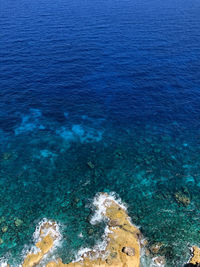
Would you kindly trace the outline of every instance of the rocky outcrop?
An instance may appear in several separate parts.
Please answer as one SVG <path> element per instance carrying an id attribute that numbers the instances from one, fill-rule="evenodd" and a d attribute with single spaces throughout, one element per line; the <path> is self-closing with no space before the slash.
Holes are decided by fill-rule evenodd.
<path id="1" fill-rule="evenodd" d="M 130 219 L 124 206 L 112 196 L 105 193 L 101 193 L 95 198 L 94 203 L 96 207 L 96 212 L 90 222 L 93 224 L 103 219 L 107 222 L 107 225 L 104 237 L 106 246 L 102 249 L 87 249 L 87 252 L 81 254 L 79 260 L 66 264 L 62 262 L 62 259 L 58 259 L 48 262 L 47 257 L 46 257 L 50 252 L 52 253 L 61 237 L 58 224 L 56 222 L 44 220 L 37 228 L 34 237 L 36 241 L 34 246 L 31 251 L 26 256 L 22 265 L 22 267 L 32 267 L 36 266 L 55 267 L 140 267 L 141 250 L 140 245 L 145 247 L 144 251 L 151 262 L 151 266 L 165 266 L 166 260 L 164 256 L 158 256 L 163 243 L 159 242 L 155 242 L 149 248 L 147 240 L 142 240 L 141 231 L 131 223 Z M 192 255 L 189 261 L 185 266 L 191 267 L 196 266 L 194 267 L 200 266 L 200 248 L 193 246 L 192 249 Z M 187 198 L 181 194 L 176 193 L 177 202 L 181 202 L 185 205 L 190 203 Z"/>
<path id="2" fill-rule="evenodd" d="M 38 242 L 35 244 L 34 251 L 33 253 L 28 253 L 22 265 L 22 267 L 33 267 L 40 263 L 41 261 L 48 252 L 55 246 L 55 242 L 57 241 L 60 236 L 59 232 L 57 228 L 58 227 L 56 223 L 54 222 L 49 221 L 42 223 L 38 231 L 39 231 L 37 239 L 38 239 Z"/>
<path id="3" fill-rule="evenodd" d="M 179 191 L 180 192 L 176 192 L 174 196 L 177 203 L 180 204 L 185 205 L 183 206 L 188 206 L 190 203 L 190 198 L 181 192 Z"/>
<path id="4" fill-rule="evenodd" d="M 189 264 L 191 264 L 191 266 L 200 266 L 200 248 L 196 246 L 193 246 L 192 249 L 192 255 L 190 261 L 189 259 Z"/>
<path id="5" fill-rule="evenodd" d="M 84 254 L 82 256 L 80 260 L 76 262 L 72 262 L 68 264 L 64 264 L 61 259 L 47 263 L 45 267 L 87 267 L 96 266 L 107 267 L 105 266 L 114 267 L 120 267 L 124 266 L 129 267 L 139 267 L 140 263 L 140 242 L 141 234 L 138 228 L 131 223 L 125 209 L 116 201 L 107 194 L 103 193 L 99 195 L 100 200 L 101 199 L 99 207 L 97 204 L 97 210 L 98 216 L 101 216 L 108 221 L 108 225 L 106 237 L 107 245 L 103 251 L 95 251 L 91 250 Z M 55 224 L 53 223 L 46 223 L 41 227 L 39 235 L 40 241 L 35 246 L 40 250 L 36 253 L 29 253 L 26 257 L 22 266 L 25 267 L 31 267 L 41 262 L 43 258 L 54 246 L 57 236 L 56 237 Z"/>

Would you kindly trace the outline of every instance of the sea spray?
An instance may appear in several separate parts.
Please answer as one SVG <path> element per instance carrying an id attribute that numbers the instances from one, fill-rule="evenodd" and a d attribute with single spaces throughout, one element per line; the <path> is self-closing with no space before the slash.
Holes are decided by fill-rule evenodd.
<path id="1" fill-rule="evenodd" d="M 113 201 L 119 205 L 122 209 L 126 211 L 127 210 L 127 206 L 123 203 L 121 199 L 116 196 L 118 195 L 114 192 L 111 192 L 108 194 L 97 193 L 93 201 L 93 206 L 95 207 L 95 211 L 90 221 L 91 224 L 96 224 L 106 219 L 105 215 L 107 205 L 111 204 L 112 200 Z M 106 203 L 105 201 L 106 199 Z"/>
<path id="2" fill-rule="evenodd" d="M 24 257 L 24 262 L 25 266 L 28 266 L 29 259 L 31 259 L 32 255 L 37 254 L 41 252 L 42 254 L 41 258 L 37 264 L 39 266 L 44 266 L 46 261 L 51 259 L 54 258 L 55 250 L 57 247 L 61 245 L 60 240 L 61 242 L 62 236 L 60 230 L 60 225 L 59 225 L 55 222 L 51 220 L 44 218 L 37 226 L 33 235 L 33 240 L 35 244 L 28 252 L 25 249 L 23 253 Z M 53 240 L 53 244 L 49 247 L 48 247 L 44 250 L 40 249 L 41 247 L 42 246 L 38 245 L 40 242 L 44 242 L 45 245 L 44 239 L 48 236 Z"/>
<path id="3" fill-rule="evenodd" d="M 106 216 L 106 208 L 112 204 L 112 202 L 114 202 L 124 210 L 127 211 L 127 207 L 117 195 L 115 192 L 110 192 L 109 194 L 105 193 L 97 193 L 92 202 L 92 206 L 93 206 L 95 210 L 93 215 L 90 220 L 91 225 L 95 225 L 103 221 L 107 221 L 108 219 Z M 88 256 L 88 254 L 91 259 L 101 258 L 103 259 L 107 256 L 108 252 L 105 253 L 108 242 L 109 241 L 108 234 L 113 232 L 109 229 L 108 225 L 106 225 L 104 230 L 104 234 L 101 236 L 101 240 L 98 241 L 93 248 L 89 248 L 85 247 L 86 248 L 80 248 L 78 252 L 77 253 L 75 260 L 72 262 L 82 261 L 84 256 Z"/>

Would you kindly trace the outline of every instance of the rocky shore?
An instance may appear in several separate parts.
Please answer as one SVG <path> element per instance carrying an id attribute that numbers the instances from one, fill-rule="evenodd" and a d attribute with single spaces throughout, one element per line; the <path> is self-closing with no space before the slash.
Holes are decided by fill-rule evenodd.
<path id="1" fill-rule="evenodd" d="M 111 267 L 137 267 L 141 266 L 141 256 L 145 254 L 147 258 L 153 250 L 153 255 L 157 255 L 162 244 L 157 244 L 147 249 L 147 241 L 144 240 L 140 231 L 136 226 L 132 224 L 124 206 L 112 196 L 105 193 L 101 193 L 94 199 L 94 204 L 96 208 L 96 212 L 91 220 L 92 224 L 102 220 L 106 221 L 107 225 L 105 231 L 104 237 L 105 247 L 100 249 L 88 249 L 83 252 L 82 253 L 77 261 L 66 264 L 59 258 L 52 261 L 48 261 L 48 254 L 51 253 L 61 238 L 61 236 L 57 222 L 44 220 L 37 228 L 35 234 L 37 241 L 31 251 L 26 255 L 22 265 L 22 267 L 32 267 L 36 266 L 55 267 L 95 267 L 99 266 L 104 267 L 108 266 Z M 192 254 L 190 260 L 185 266 L 200 266 L 200 249 L 195 246 L 192 249 Z M 157 256 L 153 258 L 151 256 L 151 266 L 165 266 L 165 258 L 162 256 Z"/>
<path id="2" fill-rule="evenodd" d="M 102 211 L 98 214 L 106 219 L 108 223 L 108 227 L 106 231 L 106 240 L 107 244 L 105 250 L 96 252 L 92 250 L 84 253 L 79 261 L 66 264 L 62 263 L 61 259 L 46 263 L 46 267 L 62 267 L 67 266 L 71 267 L 88 266 L 102 266 L 119 267 L 123 266 L 132 267 L 139 267 L 140 261 L 140 246 L 141 234 L 138 228 L 131 223 L 128 216 L 126 212 L 117 202 L 112 199 L 110 199 L 108 195 L 102 193 L 100 197 L 104 200 L 101 203 L 101 207 Z M 55 223 L 51 223 L 51 224 L 47 222 L 42 225 L 40 231 L 40 241 L 35 246 L 40 250 L 36 253 L 31 253 L 27 255 L 22 266 L 25 267 L 31 267 L 35 266 L 41 262 L 46 254 L 52 249 L 57 238 Z"/>
<path id="3" fill-rule="evenodd" d="M 200 248 L 196 246 L 193 246 L 192 249 L 192 254 L 188 264 L 185 266 L 192 266 L 190 267 L 194 266 L 198 266 L 196 267 L 200 266 Z"/>

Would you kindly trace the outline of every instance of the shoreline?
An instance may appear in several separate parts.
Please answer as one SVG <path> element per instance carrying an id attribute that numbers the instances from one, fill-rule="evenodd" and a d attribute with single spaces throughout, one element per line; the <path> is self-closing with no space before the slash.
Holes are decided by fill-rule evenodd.
<path id="1" fill-rule="evenodd" d="M 102 243 L 97 245 L 91 249 L 89 248 L 83 248 L 78 251 L 76 260 L 66 264 L 59 258 L 48 260 L 49 254 L 53 255 L 53 252 L 60 243 L 62 237 L 59 226 L 56 222 L 45 219 L 37 226 L 33 235 L 35 244 L 26 255 L 23 262 L 19 267 L 32 267 L 36 266 L 55 267 L 80 267 L 99 266 L 104 267 L 108 266 L 113 267 L 120 267 L 124 266 L 129 267 L 150 266 L 152 267 L 157 266 L 164 267 L 166 263 L 166 260 L 164 256 L 159 255 L 159 251 L 162 246 L 162 243 L 156 243 L 150 249 L 148 246 L 148 241 L 144 239 L 139 228 L 132 224 L 131 220 L 127 213 L 127 209 L 120 199 L 116 199 L 115 194 L 99 193 L 95 196 L 93 203 L 96 209 L 95 212 L 90 221 L 91 224 L 96 224 L 103 220 L 106 222 Z M 184 266 L 197 266 L 200 262 L 200 250 L 197 246 L 193 246 L 191 250 L 191 256 L 188 262 Z M 12 267 L 5 262 L 0 264 L 1 267 Z M 142 264 L 142 260 L 145 257 L 148 262 Z M 152 252 L 154 252 L 154 257 L 152 257 Z"/>

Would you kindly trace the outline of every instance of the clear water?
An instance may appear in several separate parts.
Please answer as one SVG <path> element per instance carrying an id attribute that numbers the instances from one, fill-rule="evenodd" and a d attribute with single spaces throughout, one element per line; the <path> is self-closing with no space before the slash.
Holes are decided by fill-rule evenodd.
<path id="1" fill-rule="evenodd" d="M 3 242 L 0 246 L 0 257 L 6 257 L 14 267 L 22 261 L 24 251 L 32 245 L 32 236 L 36 226 L 42 218 L 54 219 L 61 224 L 63 238 L 62 245 L 54 252 L 66 262 L 73 260 L 80 247 L 92 246 L 100 238 L 103 231 L 103 225 L 92 226 L 89 222 L 92 212 L 92 200 L 97 192 L 114 191 L 128 206 L 128 210 L 133 222 L 141 227 L 141 231 L 151 244 L 158 241 L 164 244 L 160 253 L 166 256 L 168 266 L 182 266 L 188 259 L 190 245 L 200 245 L 200 106 L 200 4 L 198 0 L 153 1 L 73 0 L 65 1 L 40 0 L 36 1 L 24 0 L 15 1 L 1 0 L 0 5 L 0 154 L 0 182 L 1 186 L 0 211 L 0 227 L 8 226 L 8 230 L 0 233 Z M 186 206 L 176 202 L 175 192 L 180 192 L 191 199 L 190 205 Z M 24 222 L 17 227 L 15 223 L 17 218 Z M 88 167 L 88 162 L 94 163 L 94 168 Z"/>

